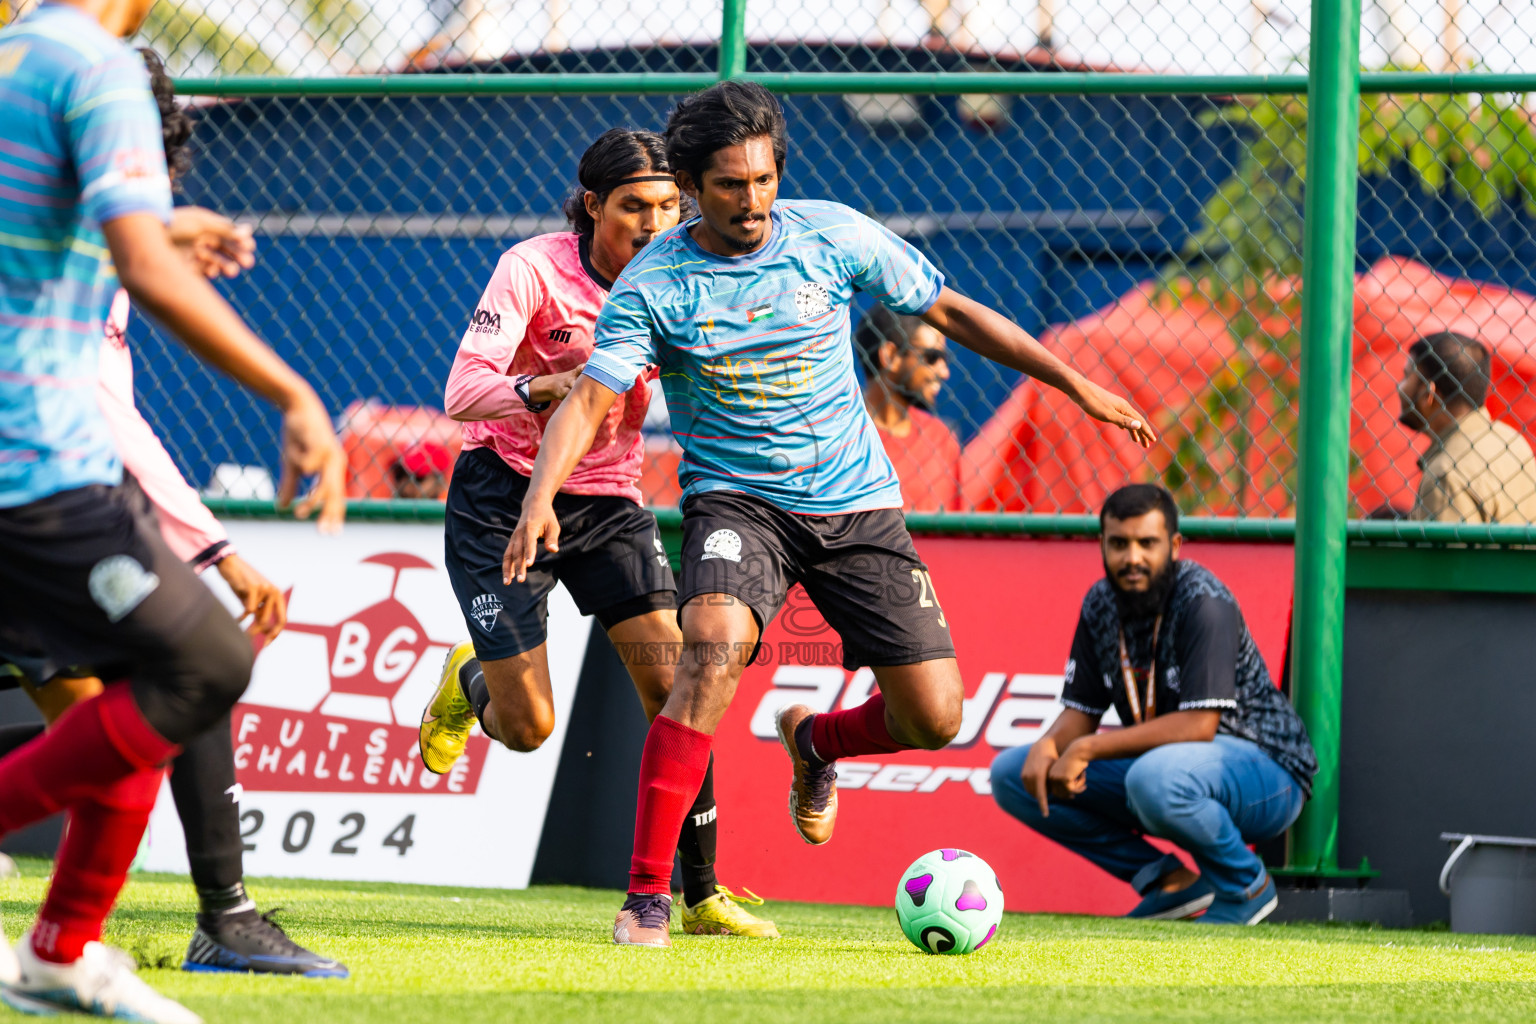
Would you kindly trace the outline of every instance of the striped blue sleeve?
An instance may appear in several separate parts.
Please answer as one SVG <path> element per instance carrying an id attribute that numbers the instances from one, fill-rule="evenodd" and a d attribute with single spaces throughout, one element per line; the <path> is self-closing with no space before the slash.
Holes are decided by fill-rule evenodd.
<path id="1" fill-rule="evenodd" d="M 936 301 L 945 283 L 944 275 L 918 250 L 880 224 L 860 214 L 852 213 L 858 222 L 854 259 L 854 280 L 857 286 L 897 313 L 915 315 L 925 313 Z"/>
<path id="2" fill-rule="evenodd" d="M 102 225 L 127 214 L 148 212 L 168 222 L 173 202 L 162 141 L 160 117 L 140 54 L 125 48 L 94 65 L 80 71 L 71 84 L 63 113 L 64 128 L 79 181 L 81 207 L 86 217 Z"/>
<path id="3" fill-rule="evenodd" d="M 639 291 L 625 279 L 621 278 L 605 302 L 597 320 L 594 333 L 594 351 L 582 372 L 620 395 L 629 390 L 648 366 L 656 363 L 655 333 L 649 309 Z"/>

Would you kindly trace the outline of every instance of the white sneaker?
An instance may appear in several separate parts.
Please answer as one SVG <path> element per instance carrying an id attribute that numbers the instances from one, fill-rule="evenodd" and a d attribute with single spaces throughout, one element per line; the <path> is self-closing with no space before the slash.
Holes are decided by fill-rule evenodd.
<path id="1" fill-rule="evenodd" d="M 19 980 L 0 987 L 0 1000 L 20 1012 L 47 1015 L 69 1012 L 157 1024 L 203 1024 L 199 1016 L 174 1001 L 157 993 L 136 975 L 132 959 L 121 951 L 97 942 L 87 942 L 79 960 L 65 966 L 44 961 L 34 954 L 29 932 L 22 936 L 12 957 L 19 963 Z"/>

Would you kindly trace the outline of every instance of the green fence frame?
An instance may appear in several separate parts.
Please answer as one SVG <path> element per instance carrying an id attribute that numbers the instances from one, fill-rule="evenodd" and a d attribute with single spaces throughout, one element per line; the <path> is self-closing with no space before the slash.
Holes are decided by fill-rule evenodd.
<path id="1" fill-rule="evenodd" d="M 1293 697 L 1313 740 L 1321 765 L 1312 796 L 1292 832 L 1286 875 L 1320 878 L 1369 874 L 1340 868 L 1337 857 L 1343 603 L 1346 586 L 1536 593 L 1536 527 L 1348 521 L 1348 434 L 1359 97 L 1363 93 L 1536 93 L 1536 73 L 1361 73 L 1359 63 L 1361 0 L 1312 0 L 1309 73 L 1237 76 L 1051 72 L 855 73 L 747 73 L 746 0 L 724 0 L 717 73 L 391 75 L 312 78 L 236 76 L 177 80 L 180 93 L 201 97 L 678 94 L 692 92 L 724 79 L 752 80 L 780 93 L 1203 95 L 1307 94 L 1310 110 L 1304 242 L 1299 477 L 1296 520 L 1186 519 L 1183 532 L 1195 539 L 1292 542 L 1296 547 L 1292 672 Z M 1091 516 L 928 514 L 907 516 L 912 531 L 925 534 L 1011 536 L 1092 536 L 1098 525 Z M 349 513 L 354 520 L 441 521 L 443 508 L 437 502 L 355 502 Z M 226 516 L 273 516 L 268 502 L 210 501 Z M 660 510 L 663 529 L 675 548 L 679 527 L 676 510 Z"/>

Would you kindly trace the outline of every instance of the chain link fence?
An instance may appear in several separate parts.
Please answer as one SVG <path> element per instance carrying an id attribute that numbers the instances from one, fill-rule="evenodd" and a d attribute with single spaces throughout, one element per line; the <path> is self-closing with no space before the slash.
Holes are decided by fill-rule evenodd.
<path id="1" fill-rule="evenodd" d="M 1297 484 L 1298 319 L 1308 109 L 1303 95 L 1126 96 L 1127 95 L 786 95 L 792 147 L 783 196 L 837 199 L 871 215 L 932 257 L 954 287 L 1006 313 L 1102 383 L 1128 391 L 1165 437 L 1150 454 L 1089 421 L 1063 397 L 952 345 L 941 362 L 898 344 L 883 368 L 865 361 L 871 406 L 928 392 L 940 429 L 885 433 L 913 510 L 1083 513 L 1128 480 L 1162 480 L 1191 514 L 1291 517 Z M 565 228 L 559 212 L 583 148 L 607 126 L 660 127 L 677 96 L 344 97 L 308 95 L 196 102 L 195 162 L 184 197 L 253 223 L 261 246 L 256 270 L 223 287 L 250 324 L 319 386 L 347 438 L 355 497 L 417 496 L 412 480 L 458 446 L 458 428 L 440 412 L 443 386 L 459 339 L 499 254 L 521 238 Z M 1351 476 L 1352 516 L 1536 521 L 1536 396 L 1536 134 L 1524 96 L 1368 94 L 1362 104 Z M 720 7 L 520 0 L 400 4 L 160 1 L 147 33 L 180 73 L 714 73 L 719 60 Z M 1073 70 L 1221 73 L 1297 71 L 1307 55 L 1306 4 L 1197 0 L 1147 3 L 835 2 L 747 7 L 748 72 L 1013 72 L 1045 76 Z M 269 485 L 274 417 L 135 319 L 141 405 L 193 481 L 216 494 L 261 497 Z M 1536 4 L 1379 2 L 1366 8 L 1364 62 L 1377 67 L 1516 69 L 1536 57 Z M 657 390 L 642 488 L 653 505 L 675 504 L 677 459 Z"/>

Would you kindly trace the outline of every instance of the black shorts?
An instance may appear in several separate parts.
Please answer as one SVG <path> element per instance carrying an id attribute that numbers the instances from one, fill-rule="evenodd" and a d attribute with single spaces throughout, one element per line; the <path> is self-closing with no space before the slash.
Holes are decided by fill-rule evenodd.
<path id="1" fill-rule="evenodd" d="M 181 638 L 205 618 L 215 601 L 213 594 L 164 543 L 154 513 L 135 484 L 116 487 L 96 485 L 65 491 L 20 507 L 0 509 L 0 656 L 38 685 L 59 674 L 95 674 L 110 680 L 132 674 L 137 667 L 166 657 Z"/>
<path id="2" fill-rule="evenodd" d="M 561 527 L 559 553 L 540 550 L 524 582 L 503 583 L 502 561 L 529 482 L 488 449 L 478 448 L 462 453 L 456 463 L 446 502 L 445 565 L 480 659 L 497 660 L 535 649 L 546 640 L 547 598 L 557 583 L 564 583 L 582 614 L 595 616 L 605 629 L 639 614 L 676 608 L 675 582 L 654 515 L 624 497 L 557 494 L 553 505 Z"/>
<path id="3" fill-rule="evenodd" d="M 701 595 L 727 594 L 749 605 L 764 630 L 785 602 L 789 588 L 798 582 L 843 642 L 843 666 L 848 669 L 903 665 L 956 656 L 950 633 L 926 566 L 918 557 L 899 509 L 887 509 L 819 516 L 792 514 L 762 499 L 737 492 L 715 491 L 689 497 L 683 504 L 682 586 L 678 596 L 680 606 Z"/>

